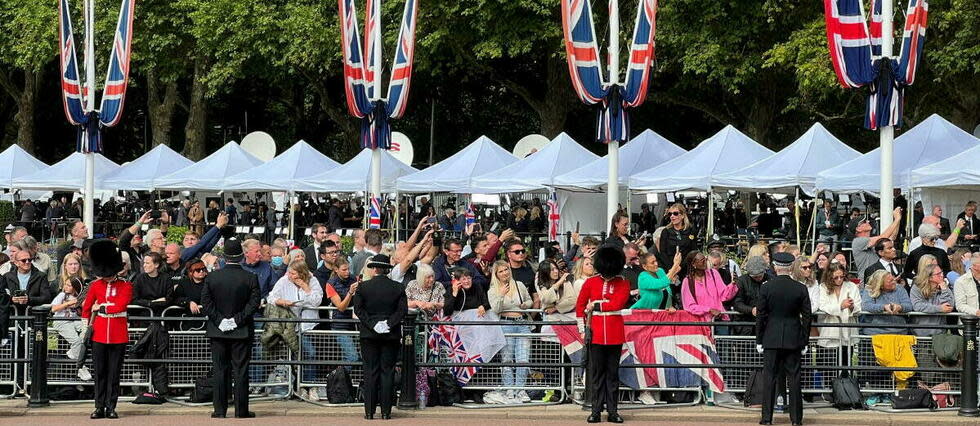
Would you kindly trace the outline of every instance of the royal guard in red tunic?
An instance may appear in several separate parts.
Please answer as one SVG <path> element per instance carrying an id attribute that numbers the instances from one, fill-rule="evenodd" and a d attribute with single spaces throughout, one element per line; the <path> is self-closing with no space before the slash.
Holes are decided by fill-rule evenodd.
<path id="1" fill-rule="evenodd" d="M 619 367 L 622 347 L 625 342 L 625 331 L 623 318 L 620 311 L 626 308 L 629 300 L 630 292 L 630 283 L 620 275 L 625 265 L 625 256 L 622 250 L 608 246 L 598 250 L 594 259 L 594 267 L 599 275 L 586 280 L 579 294 L 576 305 L 576 314 L 580 332 L 585 333 L 585 316 L 590 315 L 591 340 L 586 342 L 588 349 L 588 359 L 589 387 L 591 391 L 592 412 L 587 421 L 591 423 L 601 422 L 601 412 L 605 404 L 609 422 L 621 423 L 625 420 L 618 414 L 617 401 L 619 382 Z"/>
<path id="2" fill-rule="evenodd" d="M 123 364 L 126 346 L 129 341 L 127 307 L 132 299 L 132 284 L 116 277 L 123 268 L 123 262 L 117 246 L 111 241 L 104 239 L 94 242 L 88 251 L 92 266 L 92 273 L 97 279 L 90 284 L 81 315 L 86 323 L 93 314 L 96 318 L 91 322 L 92 332 L 92 346 L 95 386 L 95 403 L 96 409 L 91 415 L 91 419 L 108 418 L 113 419 L 118 418 L 115 408 L 118 400 L 120 384 L 120 374 Z"/>

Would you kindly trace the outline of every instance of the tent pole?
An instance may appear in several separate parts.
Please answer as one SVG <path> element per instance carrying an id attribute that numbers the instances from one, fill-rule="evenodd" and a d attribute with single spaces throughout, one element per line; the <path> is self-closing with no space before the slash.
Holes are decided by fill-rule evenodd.
<path id="1" fill-rule="evenodd" d="M 706 240 L 711 239 L 714 233 L 714 203 L 712 195 L 712 187 L 709 185 L 707 189 L 707 205 L 708 211 L 707 218 L 708 222 L 706 227 L 707 229 L 706 236 Z"/>
<path id="2" fill-rule="evenodd" d="M 94 46 L 95 42 L 94 29 L 95 21 L 94 0 L 86 0 L 84 4 L 85 26 L 85 63 L 86 77 L 85 82 L 87 91 L 86 104 L 86 113 L 95 110 L 95 54 Z M 89 232 L 89 237 L 94 237 L 94 187 L 95 153 L 86 148 L 85 153 L 85 176 L 83 200 L 83 220 Z M 82 137 L 86 139 L 82 143 L 87 145 L 89 134 Z"/>
<path id="3" fill-rule="evenodd" d="M 797 187 L 795 191 L 794 206 L 794 222 L 797 244 L 797 246 L 801 246 L 800 223 L 799 224 L 800 216 L 800 212 L 799 187 Z"/>
<path id="4" fill-rule="evenodd" d="M 811 213 L 810 228 L 810 235 L 812 240 L 811 243 L 811 253 L 815 252 L 815 248 L 817 239 L 816 230 L 816 215 L 817 205 L 814 200 Z"/>
<path id="5" fill-rule="evenodd" d="M 894 126 L 882 126 L 880 130 L 880 145 L 881 149 L 880 166 L 880 229 L 884 230 L 892 223 L 891 213 L 894 207 L 892 194 L 893 190 L 893 154 Z M 881 27 L 882 33 L 881 47 L 882 59 L 891 60 L 893 53 L 893 13 L 893 0 L 882 0 L 882 22 Z"/>
<path id="6" fill-rule="evenodd" d="M 287 200 L 286 204 L 289 210 L 289 221 L 288 234 L 287 239 L 292 239 L 295 235 L 295 207 L 292 201 L 295 194 L 294 191 L 287 191 Z M 296 242 L 293 243 L 296 244 Z"/>
<path id="7" fill-rule="evenodd" d="M 393 217 L 394 223 L 394 230 L 393 243 L 397 243 L 399 239 L 400 221 L 400 196 L 396 190 L 394 198 L 394 213 Z"/>
<path id="8" fill-rule="evenodd" d="M 619 56 L 620 52 L 619 39 L 619 26 L 620 22 L 618 4 L 620 0 L 609 0 L 609 45 L 608 50 L 609 66 L 608 70 L 610 87 L 614 90 L 619 90 L 615 87 L 619 84 Z M 612 223 L 612 219 L 618 210 L 619 198 L 618 171 L 619 141 L 611 141 L 607 144 L 608 152 L 607 212 L 607 223 Z"/>

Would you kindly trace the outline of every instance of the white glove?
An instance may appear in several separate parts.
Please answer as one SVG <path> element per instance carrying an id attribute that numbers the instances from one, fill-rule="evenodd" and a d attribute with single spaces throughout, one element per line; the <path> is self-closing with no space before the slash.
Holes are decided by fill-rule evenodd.
<path id="1" fill-rule="evenodd" d="M 377 322 L 373 329 L 376 333 L 381 334 L 385 334 L 390 332 L 390 328 L 387 322 L 387 320 L 385 320 Z"/>
<path id="2" fill-rule="evenodd" d="M 222 320 L 218 327 L 220 331 L 227 332 L 233 330 L 237 328 L 237 324 L 234 319 L 228 318 Z"/>
<path id="3" fill-rule="evenodd" d="M 764 349 L 762 345 L 761 344 L 757 344 L 756 347 L 757 352 L 761 354 L 764 352 Z"/>
<path id="4" fill-rule="evenodd" d="M 804 346 L 801 352 L 801 354 L 805 356 L 808 352 L 808 346 Z"/>

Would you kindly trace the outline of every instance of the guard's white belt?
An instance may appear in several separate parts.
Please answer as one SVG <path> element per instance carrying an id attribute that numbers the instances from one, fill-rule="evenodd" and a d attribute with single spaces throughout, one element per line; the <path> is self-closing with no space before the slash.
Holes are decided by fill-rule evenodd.
<path id="1" fill-rule="evenodd" d="M 113 313 L 114 314 L 102 313 L 101 312 L 97 314 L 99 317 L 108 318 L 123 318 L 128 317 L 128 316 L 127 312 Z"/>

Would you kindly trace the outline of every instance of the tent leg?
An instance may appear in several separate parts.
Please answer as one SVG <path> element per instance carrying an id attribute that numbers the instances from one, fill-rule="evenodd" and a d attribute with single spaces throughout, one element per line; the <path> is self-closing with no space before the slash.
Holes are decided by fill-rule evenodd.
<path id="1" fill-rule="evenodd" d="M 797 246 L 801 246 L 800 223 L 799 224 L 800 216 L 800 211 L 799 188 L 797 187 L 795 191 L 794 206 L 794 222 L 796 238 L 797 242 Z"/>
<path id="2" fill-rule="evenodd" d="M 709 186 L 707 189 L 707 220 L 708 222 L 706 228 L 707 229 L 706 236 L 706 242 L 711 239 L 714 234 L 714 203 L 712 193 L 712 188 Z"/>
<path id="3" fill-rule="evenodd" d="M 295 235 L 295 207 L 292 202 L 295 192 L 291 191 L 287 191 L 287 200 L 286 205 L 289 210 L 289 223 L 287 240 L 289 239 L 293 239 Z M 297 244 L 298 242 L 294 240 L 294 244 Z"/>

